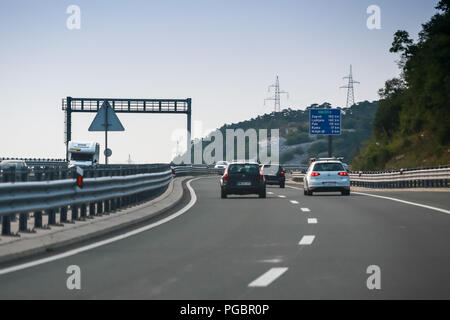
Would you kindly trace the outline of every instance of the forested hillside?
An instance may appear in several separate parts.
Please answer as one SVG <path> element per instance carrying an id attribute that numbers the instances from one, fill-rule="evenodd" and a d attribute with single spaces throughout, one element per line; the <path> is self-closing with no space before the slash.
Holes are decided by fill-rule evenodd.
<path id="1" fill-rule="evenodd" d="M 450 164 L 450 0 L 441 0 L 436 8 L 439 12 L 431 18 L 429 22 L 423 25 L 417 43 L 413 42 L 407 32 L 401 30 L 396 32 L 390 51 L 400 55 L 399 66 L 402 72 L 400 77 L 389 80 L 379 92 L 381 99 L 375 118 L 372 138 L 358 156 L 353 160 L 353 169 L 382 169 Z"/>
<path id="2" fill-rule="evenodd" d="M 258 130 L 261 129 L 280 129 L 280 161 L 283 163 L 299 165 L 306 164 L 309 157 L 318 156 L 327 156 L 328 144 L 325 136 L 310 136 L 308 132 L 309 130 L 309 110 L 301 110 L 285 109 L 284 111 L 261 115 L 255 118 L 237 123 L 223 125 L 219 130 L 223 133 L 224 137 L 227 129 L 239 129 L 247 130 L 251 128 Z M 373 102 L 363 101 L 349 108 L 342 108 L 342 135 L 333 137 L 333 155 L 344 157 L 346 162 L 350 163 L 353 157 L 358 153 L 364 142 L 370 138 L 373 121 L 378 105 L 378 101 Z M 321 105 L 314 104 L 307 108 L 330 108 L 331 106 L 328 102 Z M 203 147 L 206 147 L 210 142 L 203 141 Z M 226 150 L 224 145 L 224 156 L 226 157 L 225 150 Z M 201 143 L 199 140 L 195 143 Z"/>

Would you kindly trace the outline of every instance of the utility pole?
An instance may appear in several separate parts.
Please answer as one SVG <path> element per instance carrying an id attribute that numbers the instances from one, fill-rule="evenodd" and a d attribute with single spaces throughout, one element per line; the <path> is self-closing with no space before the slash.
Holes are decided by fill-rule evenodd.
<path id="1" fill-rule="evenodd" d="M 328 135 L 328 157 L 331 158 L 333 157 L 332 152 L 332 135 Z"/>
<path id="2" fill-rule="evenodd" d="M 271 100 L 274 101 L 274 110 L 275 112 L 279 112 L 281 111 L 280 100 L 281 94 L 286 94 L 288 99 L 289 99 L 289 93 L 281 90 L 280 91 L 279 78 L 277 74 L 275 84 L 270 85 L 268 88 L 268 92 L 270 92 L 270 88 L 274 88 L 274 96 L 272 97 L 266 98 L 264 101 L 264 105 L 267 100 Z"/>
<path id="3" fill-rule="evenodd" d="M 108 118 L 108 108 L 105 108 L 105 143 L 105 148 L 104 152 L 105 160 L 105 164 L 108 165 L 108 156 L 107 152 L 108 148 L 108 125 L 109 127 Z"/>
<path id="4" fill-rule="evenodd" d="M 347 108 L 350 107 L 355 104 L 354 91 L 354 84 L 360 84 L 360 82 L 353 80 L 352 69 L 352 65 L 350 65 L 350 74 L 342 79 L 348 79 L 348 84 L 344 86 L 339 87 L 347 89 L 347 99 L 346 106 Z"/>

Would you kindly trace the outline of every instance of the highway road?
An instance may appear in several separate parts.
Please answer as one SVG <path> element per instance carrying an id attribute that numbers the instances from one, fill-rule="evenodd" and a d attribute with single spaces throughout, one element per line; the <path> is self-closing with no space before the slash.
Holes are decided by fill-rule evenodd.
<path id="1" fill-rule="evenodd" d="M 268 186 L 268 199 L 246 196 L 220 199 L 218 176 L 197 179 L 191 183 L 194 198 L 187 192 L 183 202 L 166 215 L 167 221 L 144 232 L 64 258 L 0 275 L 0 299 L 22 298 L 93 299 L 367 299 L 414 299 L 450 298 L 450 192 L 395 192 L 369 193 L 444 209 L 439 211 L 405 202 L 353 193 L 349 198 L 330 193 L 306 198 L 298 187 L 290 186 L 284 189 Z M 81 271 L 81 290 L 68 290 L 66 268 L 71 265 L 78 265 Z M 369 290 L 367 286 L 367 267 L 377 265 L 381 272 L 381 289 Z M 192 206 L 187 210 L 180 212 L 189 202 Z M 172 214 L 178 214 L 176 218 L 170 220 Z"/>

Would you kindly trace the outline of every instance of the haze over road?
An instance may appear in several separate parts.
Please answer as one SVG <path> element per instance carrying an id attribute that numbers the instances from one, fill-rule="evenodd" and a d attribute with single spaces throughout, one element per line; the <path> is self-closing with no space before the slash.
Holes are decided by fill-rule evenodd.
<path id="1" fill-rule="evenodd" d="M 311 197 L 304 196 L 302 190 L 289 187 L 283 189 L 268 186 L 268 199 L 260 199 L 254 196 L 220 199 L 218 176 L 199 178 L 191 183 L 197 197 L 193 207 L 175 219 L 137 235 L 69 257 L 0 276 L 0 299 L 21 298 L 52 298 L 125 299 L 129 298 L 160 299 L 243 299 L 384 298 L 390 299 L 405 298 L 450 298 L 450 215 L 422 207 L 354 193 L 349 197 L 332 194 L 323 194 Z M 378 194 L 450 210 L 450 200 L 447 192 L 384 192 Z M 81 269 L 82 289 L 69 291 L 66 286 L 67 276 L 66 270 L 69 265 L 78 265 Z M 369 276 L 366 271 L 371 264 L 381 267 L 381 290 L 368 290 L 366 283 Z M 183 203 L 172 211 L 176 212 L 191 200 L 187 195 Z"/>

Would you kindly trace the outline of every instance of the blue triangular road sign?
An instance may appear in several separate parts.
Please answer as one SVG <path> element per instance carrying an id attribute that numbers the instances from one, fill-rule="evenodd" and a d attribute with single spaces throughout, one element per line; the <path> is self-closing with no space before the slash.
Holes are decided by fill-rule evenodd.
<path id="1" fill-rule="evenodd" d="M 108 131 L 123 131 L 125 130 L 119 119 L 114 111 L 111 107 L 108 101 L 104 101 L 101 107 L 98 111 L 95 117 L 88 130 L 91 131 L 106 131 L 106 126 Z"/>

